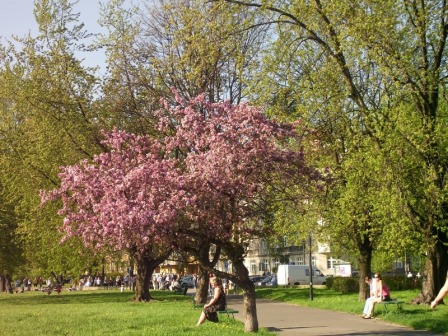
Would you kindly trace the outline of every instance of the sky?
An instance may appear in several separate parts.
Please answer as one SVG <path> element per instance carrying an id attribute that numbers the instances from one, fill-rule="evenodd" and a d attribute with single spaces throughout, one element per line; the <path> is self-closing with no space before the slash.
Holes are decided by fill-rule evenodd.
<path id="1" fill-rule="evenodd" d="M 9 39 L 13 34 L 22 37 L 26 35 L 30 32 L 34 37 L 37 33 L 37 24 L 33 14 L 34 6 L 34 0 L 0 0 L 0 39 L 3 44 L 5 38 Z M 80 12 L 80 21 L 85 24 L 85 29 L 91 33 L 97 33 L 101 31 L 101 28 L 97 22 L 99 18 L 100 10 L 99 0 L 78 0 L 78 3 L 74 5 L 74 13 Z M 102 66 L 105 64 L 98 64 L 100 55 L 91 55 L 92 58 L 86 60 L 84 65 L 91 66 Z M 72 4 L 76 0 L 71 0 Z"/>
<path id="2" fill-rule="evenodd" d="M 0 35 L 3 37 L 8 37 L 14 34 L 21 36 L 25 35 L 29 32 L 37 32 L 37 24 L 36 24 L 33 12 L 34 8 L 34 0 L 0 0 Z M 100 1 L 96 0 L 78 0 L 78 3 L 74 7 L 74 12 L 81 12 L 81 21 L 84 22 L 86 26 L 86 30 L 94 32 L 98 32 L 100 28 L 97 22 L 99 18 L 99 5 Z"/>

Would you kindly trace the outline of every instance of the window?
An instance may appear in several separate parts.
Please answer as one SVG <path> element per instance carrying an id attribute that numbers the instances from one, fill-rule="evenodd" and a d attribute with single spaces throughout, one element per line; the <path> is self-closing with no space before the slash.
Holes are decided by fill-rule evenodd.
<path id="1" fill-rule="evenodd" d="M 297 256 L 297 264 L 300 265 L 305 265 L 304 261 L 304 257 L 303 256 L 299 256 L 298 258 Z"/>
<path id="2" fill-rule="evenodd" d="M 250 272 L 252 273 L 256 273 L 257 271 L 256 267 L 256 263 L 255 260 L 251 260 L 250 263 Z"/>
<path id="3" fill-rule="evenodd" d="M 254 241 L 252 240 L 249 241 L 249 246 L 248 247 L 250 251 L 253 251 L 254 249 Z"/>
<path id="4" fill-rule="evenodd" d="M 269 270 L 269 264 L 267 259 L 264 259 L 263 261 L 259 263 L 259 271 L 260 271 L 264 272 Z"/>
<path id="5" fill-rule="evenodd" d="M 309 269 L 310 268 L 306 268 L 305 270 L 305 274 L 308 278 L 310 274 Z M 312 271 L 312 275 L 315 276 L 315 271 L 314 268 Z"/>
<path id="6" fill-rule="evenodd" d="M 260 244 L 260 252 L 261 254 L 265 254 L 267 249 L 267 244 L 265 240 L 263 239 L 261 239 Z"/>

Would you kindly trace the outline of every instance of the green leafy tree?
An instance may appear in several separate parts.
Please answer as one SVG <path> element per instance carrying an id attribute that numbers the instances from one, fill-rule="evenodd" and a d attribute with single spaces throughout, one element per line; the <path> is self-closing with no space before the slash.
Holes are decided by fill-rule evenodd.
<path id="1" fill-rule="evenodd" d="M 51 214 L 40 208 L 39 190 L 58 184 L 57 173 L 60 165 L 91 156 L 101 148 L 97 128 L 97 121 L 102 117 L 93 112 L 94 96 L 97 89 L 97 80 L 92 69 L 84 68 L 75 53 L 85 49 L 84 41 L 88 35 L 78 21 L 79 14 L 73 13 L 73 6 L 67 1 L 52 1 L 42 0 L 35 3 L 35 15 L 40 31 L 37 37 L 27 36 L 1 47 L 0 64 L 2 71 L 0 75 L 1 122 L 2 150 L 0 154 L 0 176 L 4 197 L 14 205 L 14 217 L 17 228 L 14 232 L 24 248 L 24 255 L 28 263 L 28 271 L 43 272 L 48 269 L 57 272 L 63 272 L 72 268 L 80 268 L 80 263 L 89 264 L 90 257 L 86 258 L 88 253 L 77 253 L 79 244 L 63 247 L 58 244 L 61 235 L 58 231 L 59 224 L 54 212 Z"/>
<path id="2" fill-rule="evenodd" d="M 386 176 L 397 177 L 386 199 L 403 211 L 401 215 L 407 219 L 399 219 L 387 230 L 381 232 L 389 242 L 400 234 L 399 224 L 407 223 L 409 232 L 418 232 L 420 236 L 415 243 L 421 242 L 427 256 L 422 294 L 416 302 L 429 302 L 443 281 L 446 271 L 446 250 L 444 246 L 446 226 L 444 218 L 445 208 L 445 159 L 444 149 L 445 137 L 440 133 L 444 112 L 441 102 L 444 85 L 445 48 L 447 33 L 446 17 L 447 11 L 445 1 L 364 1 L 356 4 L 350 1 L 326 2 L 319 1 L 286 3 L 278 1 L 268 2 L 227 0 L 227 2 L 255 9 L 270 16 L 275 15 L 277 19 L 264 22 L 277 24 L 279 39 L 289 62 L 281 62 L 282 68 L 274 66 L 272 74 L 284 75 L 286 85 L 273 96 L 276 108 L 284 108 L 284 113 L 294 112 L 303 104 L 309 108 L 311 101 L 315 107 L 308 113 L 311 124 L 320 125 L 329 118 L 323 116 L 332 110 L 343 132 L 333 123 L 318 128 L 319 133 L 326 130 L 329 137 L 321 139 L 324 146 L 343 144 L 335 153 L 336 161 L 332 168 L 340 167 L 341 158 L 357 152 L 357 148 L 380 157 L 388 167 Z M 360 147 L 362 137 L 369 137 L 372 142 L 367 148 Z M 386 217 L 391 207 L 386 207 L 382 214 L 378 209 L 377 215 Z M 323 91 L 318 79 L 326 79 L 320 83 L 329 86 Z M 378 217 L 373 224 L 377 226 L 381 221 Z M 400 150 L 405 159 L 398 160 Z M 341 176 L 342 183 L 350 176 Z M 384 185 L 391 185 L 391 177 Z M 275 50 L 272 55 L 283 55 Z M 407 240 L 396 240 L 403 245 Z"/>

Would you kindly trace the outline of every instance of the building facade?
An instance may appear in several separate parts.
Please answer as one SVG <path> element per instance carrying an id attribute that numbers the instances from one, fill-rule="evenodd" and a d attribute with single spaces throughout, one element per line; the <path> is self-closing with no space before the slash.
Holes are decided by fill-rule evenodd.
<path id="1" fill-rule="evenodd" d="M 303 242 L 299 245 L 289 245 L 285 239 L 278 244 L 271 247 L 265 239 L 253 239 L 249 244 L 247 254 L 244 263 L 249 271 L 249 275 L 261 275 L 265 274 L 276 273 L 279 264 L 302 265 L 310 265 L 310 251 L 307 243 Z M 324 275 L 332 275 L 351 276 L 351 268 L 349 263 L 341 259 L 332 258 L 328 245 L 323 245 L 317 244 L 312 246 L 311 253 L 311 265 L 319 269 Z M 226 260 L 221 260 L 217 266 L 217 268 L 228 272 L 231 268 L 231 263 Z"/>

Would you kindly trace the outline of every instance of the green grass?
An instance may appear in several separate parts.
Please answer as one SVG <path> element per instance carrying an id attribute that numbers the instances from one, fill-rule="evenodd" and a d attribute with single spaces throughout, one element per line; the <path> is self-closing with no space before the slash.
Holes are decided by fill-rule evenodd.
<path id="1" fill-rule="evenodd" d="M 426 330 L 438 333 L 448 333 L 448 306 L 440 305 L 433 312 L 428 305 L 418 305 L 408 303 L 419 294 L 419 290 L 394 291 L 391 298 L 397 298 L 405 302 L 402 311 L 398 311 L 395 305 L 390 307 L 386 314 L 384 307 L 380 305 L 375 305 L 375 317 L 382 320 L 413 328 L 417 330 Z M 364 306 L 364 302 L 358 302 L 358 294 L 341 294 L 337 292 L 323 288 L 313 288 L 313 301 L 310 300 L 309 288 L 272 288 L 257 289 L 257 297 L 277 300 L 294 304 L 328 310 L 341 311 L 357 315 L 361 315 Z"/>
<path id="2" fill-rule="evenodd" d="M 115 290 L 98 290 L 96 291 L 64 292 L 60 295 L 50 295 L 40 292 L 26 292 L 22 294 L 0 294 L 0 313 L 1 319 L 0 326 L 1 334 L 11 336 L 34 335 L 60 335 L 80 336 L 93 335 L 191 335 L 248 335 L 244 331 L 244 325 L 237 320 L 224 316 L 220 316 L 220 322 L 215 324 L 208 322 L 199 327 L 195 327 L 201 310 L 193 308 L 191 296 L 183 296 L 161 291 L 154 291 L 150 293 L 157 299 L 147 303 L 131 302 L 132 294 L 128 292 L 121 293 Z M 261 329 L 259 334 L 265 336 L 274 335 L 265 330 Z"/>
<path id="3" fill-rule="evenodd" d="M 193 308 L 191 297 L 178 295 L 163 291 L 151 291 L 156 300 L 146 303 L 131 303 L 132 294 L 128 292 L 122 293 L 116 290 L 96 290 L 98 291 L 64 292 L 60 295 L 50 295 L 40 292 L 26 292 L 22 294 L 0 294 L 0 314 L 2 318 L 0 324 L 1 334 L 13 336 L 31 335 L 68 335 L 72 336 L 99 335 L 199 335 L 203 336 L 216 335 L 246 335 L 242 322 L 220 315 L 220 322 L 216 324 L 208 322 L 199 327 L 195 326 L 201 310 Z M 413 305 L 406 303 L 417 296 L 418 291 L 394 291 L 392 296 L 406 302 L 401 313 L 393 305 L 386 314 L 383 306 L 375 307 L 375 316 L 380 319 L 421 330 L 425 329 L 438 333 L 448 333 L 448 306 L 440 305 L 434 312 L 426 305 Z M 314 299 L 310 302 L 308 289 L 272 289 L 257 289 L 257 296 L 316 308 L 346 312 L 358 315 L 362 312 L 364 302 L 358 302 L 358 294 L 343 294 L 322 288 L 313 288 Z M 274 335 L 263 328 L 257 335 L 266 336 Z"/>

